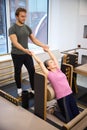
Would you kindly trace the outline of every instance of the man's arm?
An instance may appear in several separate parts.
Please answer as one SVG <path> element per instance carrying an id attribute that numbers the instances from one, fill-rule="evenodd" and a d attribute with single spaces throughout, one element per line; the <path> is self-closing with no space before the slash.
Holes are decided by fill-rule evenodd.
<path id="1" fill-rule="evenodd" d="M 43 48 L 44 49 L 50 48 L 49 47 L 41 42 L 36 38 L 34 38 L 36 37 L 32 34 L 31 33 L 29 37 L 34 44 Z"/>
<path id="2" fill-rule="evenodd" d="M 10 37 L 10 39 L 15 47 L 20 50 L 28 54 L 32 54 L 31 53 L 28 49 L 25 49 L 22 45 L 18 43 L 17 38 L 15 34 L 12 34 L 8 37 Z"/>
<path id="3" fill-rule="evenodd" d="M 39 65 L 41 69 L 46 76 L 48 75 L 48 69 L 46 69 L 46 68 L 41 60 L 32 52 L 31 53 L 32 55 L 35 60 Z"/>

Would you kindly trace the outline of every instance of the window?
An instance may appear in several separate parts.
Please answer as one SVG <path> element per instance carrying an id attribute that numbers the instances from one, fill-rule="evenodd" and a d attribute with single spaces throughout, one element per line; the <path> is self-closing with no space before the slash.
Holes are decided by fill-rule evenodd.
<path id="1" fill-rule="evenodd" d="M 47 44 L 47 0 L 29 0 L 29 6 L 30 4 L 29 8 L 30 9 L 29 12 L 28 16 L 29 14 L 29 19 L 27 19 L 27 24 L 30 25 L 33 31 L 33 32 L 37 39 L 38 39 L 42 42 L 46 44 Z M 37 52 L 39 48 L 39 50 L 42 49 L 38 47 L 33 44 L 34 45 L 30 44 L 29 43 L 30 46 L 28 47 L 32 50 L 33 48 L 34 52 L 36 50 Z"/>
<path id="2" fill-rule="evenodd" d="M 87 38 L 87 25 L 84 25 L 84 33 L 83 37 L 86 38 Z"/>
<path id="3" fill-rule="evenodd" d="M 6 18 L 10 17 L 9 22 L 10 23 L 9 26 L 11 26 L 14 22 L 15 24 L 15 10 L 19 7 L 23 7 L 27 9 L 27 18 L 26 23 L 32 30 L 35 36 L 42 42 L 46 44 L 47 44 L 47 35 L 48 37 L 47 32 L 48 34 L 47 29 L 47 12 L 48 0 L 7 0 L 9 1 L 4 0 L 0 0 L 0 28 L 0 53 L 3 54 L 8 52 L 7 50 L 11 50 L 9 49 L 8 49 L 7 42 L 8 41 L 7 38 L 8 37 L 6 31 L 10 27 L 6 26 Z M 29 48 L 35 50 L 33 51 L 38 50 L 38 47 L 31 43 L 30 39 L 29 41 Z M 9 15 L 8 17 L 8 13 L 6 17 L 5 3 L 6 5 L 5 1 L 8 2 L 9 2 Z M 4 15 L 5 17 L 2 16 Z"/>
<path id="4" fill-rule="evenodd" d="M 5 0 L 0 0 L 0 54 L 8 53 L 7 52 L 7 45 L 6 40 L 7 36 L 6 25 L 6 17 L 5 4 Z"/>

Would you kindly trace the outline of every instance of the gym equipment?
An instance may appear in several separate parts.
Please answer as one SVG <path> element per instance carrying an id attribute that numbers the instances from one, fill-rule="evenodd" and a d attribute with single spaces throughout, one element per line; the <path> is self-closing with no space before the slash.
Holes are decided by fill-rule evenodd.
<path id="1" fill-rule="evenodd" d="M 51 89 L 51 92 L 50 89 L 48 88 L 52 88 L 51 87 L 47 80 L 47 78 L 44 74 L 40 73 L 36 72 L 38 73 L 35 73 L 35 92 L 36 90 L 35 95 L 36 95 L 35 98 L 35 103 L 36 101 L 35 108 L 35 114 L 45 120 L 46 120 L 47 116 L 46 110 L 47 102 L 47 93 L 49 90 L 48 98 L 49 96 L 52 101 L 51 94 L 51 93 L 49 93 L 52 92 L 52 97 L 54 94 L 53 95 L 53 90 Z M 64 123 L 62 127 L 61 125 L 61 130 L 81 130 L 85 129 L 87 122 L 87 109 L 86 109 L 81 112 L 81 113 L 68 123 L 66 124 Z M 72 75 L 73 69 L 72 65 L 62 64 L 61 67 L 62 71 L 65 72 L 66 75 L 69 82 L 70 83 L 72 83 Z"/>
<path id="2" fill-rule="evenodd" d="M 18 99 L 5 92 L 1 90 L 0 91 L 0 96 L 1 96 L 5 98 L 16 105 L 19 105 L 20 101 L 20 98 L 18 98 Z"/>
<path id="3" fill-rule="evenodd" d="M 62 59 L 62 63 L 64 63 L 72 65 L 74 68 L 78 66 L 78 53 L 77 52 L 73 54 L 70 54 L 68 53 L 64 55 Z"/>
<path id="4" fill-rule="evenodd" d="M 64 63 L 72 65 L 74 71 L 74 68 L 78 66 L 78 52 L 77 52 L 73 54 L 66 53 L 68 54 L 65 54 L 62 58 L 62 63 Z M 75 74 L 73 70 L 72 83 L 72 89 L 74 93 L 78 93 L 78 88 L 76 82 L 77 76 L 76 72 Z"/>
<path id="5" fill-rule="evenodd" d="M 46 112 L 47 100 L 51 100 L 55 98 L 55 93 L 53 89 L 50 84 L 49 84 L 46 76 L 42 73 L 40 73 L 36 72 L 35 75 L 34 83 L 35 95 L 35 114 L 45 120 L 46 120 Z M 70 85 L 71 83 L 71 87 L 72 86 L 71 82 L 72 84 L 72 69 L 73 69 L 71 65 L 63 64 L 61 66 L 62 71 L 66 74 L 66 75 L 69 82 Z"/>
<path id="6" fill-rule="evenodd" d="M 29 107 L 29 94 L 27 90 L 23 90 L 25 91 L 22 91 L 22 107 L 26 109 L 30 108 Z"/>
<path id="7" fill-rule="evenodd" d="M 73 73 L 73 69 L 72 65 L 64 63 L 61 64 L 61 69 L 62 71 L 66 76 L 70 86 L 72 89 L 72 81 Z"/>
<path id="8" fill-rule="evenodd" d="M 87 64 L 82 64 L 84 65 L 81 65 L 77 67 L 75 67 L 74 72 L 81 75 L 86 76 L 87 76 Z"/>
<path id="9" fill-rule="evenodd" d="M 60 130 L 84 130 L 87 126 L 87 107 L 85 110 L 81 112 L 81 113 L 68 123 L 63 125 L 62 129 Z"/>
<path id="10" fill-rule="evenodd" d="M 55 93 L 53 89 L 51 84 L 49 83 L 47 83 L 47 101 L 49 101 L 55 98 Z"/>
<path id="11" fill-rule="evenodd" d="M 35 114 L 41 118 L 45 120 L 46 120 L 46 110 L 47 96 L 47 80 L 45 76 L 46 75 L 44 75 L 40 73 L 35 73 L 34 83 L 35 95 L 35 101 L 34 105 L 35 109 Z"/>

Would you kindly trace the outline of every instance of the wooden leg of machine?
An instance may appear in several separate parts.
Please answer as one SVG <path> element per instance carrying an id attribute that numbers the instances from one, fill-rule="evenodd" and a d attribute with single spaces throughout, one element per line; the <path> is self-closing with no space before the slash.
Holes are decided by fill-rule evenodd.
<path id="1" fill-rule="evenodd" d="M 77 74 L 75 73 L 73 73 L 72 85 L 72 89 L 74 93 L 78 93 L 78 87 L 76 82 L 77 80 Z"/>
<path id="2" fill-rule="evenodd" d="M 85 110 L 81 112 L 81 113 L 68 123 L 66 125 L 65 123 L 61 130 L 85 130 L 86 127 L 87 129 L 87 109 L 85 109 Z"/>

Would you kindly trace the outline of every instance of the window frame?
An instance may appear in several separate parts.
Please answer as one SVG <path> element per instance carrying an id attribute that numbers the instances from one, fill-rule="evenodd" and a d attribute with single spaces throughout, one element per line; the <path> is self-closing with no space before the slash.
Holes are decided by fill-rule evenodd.
<path id="1" fill-rule="evenodd" d="M 3 54 L 0 54 L 0 55 L 4 55 L 8 54 L 6 55 L 10 54 L 11 50 L 11 42 L 9 38 L 8 30 L 10 26 L 10 6 L 9 8 L 10 3 L 9 2 L 11 1 L 7 0 L 9 1 L 5 0 L 5 8 L 6 14 L 5 12 L 6 16 L 5 15 L 6 19 L 6 35 L 7 33 L 6 38 L 7 44 L 6 42 L 7 48 L 7 53 Z M 47 45 L 48 43 L 48 25 L 49 11 L 49 0 L 47 0 Z M 38 53 L 42 52 L 42 49 L 41 49 L 38 51 L 35 52 Z"/>

